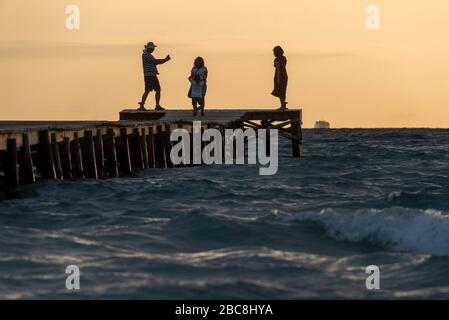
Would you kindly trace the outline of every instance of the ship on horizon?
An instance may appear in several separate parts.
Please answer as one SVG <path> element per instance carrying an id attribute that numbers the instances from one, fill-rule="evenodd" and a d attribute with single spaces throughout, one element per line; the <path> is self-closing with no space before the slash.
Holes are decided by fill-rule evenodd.
<path id="1" fill-rule="evenodd" d="M 330 123 L 326 121 L 322 120 L 318 121 L 316 121 L 314 127 L 316 129 L 330 129 Z"/>

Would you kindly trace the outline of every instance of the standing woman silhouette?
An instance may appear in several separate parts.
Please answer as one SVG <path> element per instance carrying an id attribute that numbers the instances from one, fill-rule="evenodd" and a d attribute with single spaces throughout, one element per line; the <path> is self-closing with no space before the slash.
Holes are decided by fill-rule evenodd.
<path id="1" fill-rule="evenodd" d="M 278 97 L 280 100 L 281 108 L 280 106 L 279 110 L 287 110 L 286 94 L 288 81 L 288 76 L 286 68 L 287 63 L 287 59 L 284 55 L 284 50 L 280 46 L 276 46 L 273 50 L 274 56 L 276 57 L 274 61 L 275 72 L 274 83 L 274 89 L 271 95 Z"/>

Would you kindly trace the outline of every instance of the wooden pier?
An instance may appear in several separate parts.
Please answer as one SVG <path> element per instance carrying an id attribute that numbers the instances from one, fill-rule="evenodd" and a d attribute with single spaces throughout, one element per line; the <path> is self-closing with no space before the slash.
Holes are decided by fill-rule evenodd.
<path id="1" fill-rule="evenodd" d="M 170 132 L 178 127 L 193 132 L 193 121 L 200 121 L 204 129 L 215 128 L 220 130 L 242 128 L 251 128 L 278 129 L 279 135 L 291 140 L 293 157 L 299 157 L 301 153 L 302 132 L 301 127 L 302 113 L 300 109 L 284 111 L 250 109 L 244 110 L 227 110 L 206 110 L 206 115 L 194 117 L 191 110 L 144 111 L 126 110 L 120 112 L 120 121 L 0 121 L 0 170 L 3 174 L 2 181 L 4 194 L 8 198 L 16 197 L 21 184 L 35 182 L 39 180 L 101 179 L 110 177 L 114 178 L 130 174 L 137 170 L 149 168 L 171 168 L 170 153 L 171 147 Z"/>

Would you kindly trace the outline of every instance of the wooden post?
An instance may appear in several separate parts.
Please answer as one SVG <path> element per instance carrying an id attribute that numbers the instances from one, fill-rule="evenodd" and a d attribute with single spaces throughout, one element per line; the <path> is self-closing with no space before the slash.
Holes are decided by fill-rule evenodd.
<path id="1" fill-rule="evenodd" d="M 59 152 L 62 170 L 63 174 L 63 178 L 67 180 L 72 178 L 72 163 L 70 149 L 70 139 L 67 137 L 65 137 L 62 142 L 59 146 Z"/>
<path id="2" fill-rule="evenodd" d="M 23 134 L 22 140 L 23 140 L 21 152 L 21 158 L 20 169 L 22 176 L 23 181 L 27 183 L 33 183 L 35 182 L 35 178 L 33 162 L 31 151 L 31 147 L 29 142 L 29 138 L 28 134 Z"/>
<path id="3" fill-rule="evenodd" d="M 16 197 L 18 193 L 19 183 L 18 160 L 16 139 L 7 139 L 7 150 L 5 160 L 5 177 L 6 197 L 11 198 Z"/>
<path id="4" fill-rule="evenodd" d="M 95 154 L 97 170 L 97 175 L 99 179 L 103 179 L 104 177 L 104 151 L 103 140 L 102 129 L 98 127 L 94 140 L 95 150 Z"/>
<path id="5" fill-rule="evenodd" d="M 41 178 L 45 180 L 50 179 L 56 179 L 56 174 L 53 159 L 50 141 L 49 136 L 49 132 L 46 130 L 42 131 L 39 131 L 38 160 L 38 165 L 41 176 Z"/>
<path id="6" fill-rule="evenodd" d="M 269 130 L 270 122 L 267 120 L 263 120 L 262 119 L 261 124 L 262 129 L 266 129 L 266 135 L 265 152 L 268 157 L 271 153 L 270 146 L 270 128 Z"/>
<path id="7" fill-rule="evenodd" d="M 98 179 L 96 163 L 95 151 L 93 138 L 93 134 L 91 130 L 86 130 L 84 134 L 84 138 L 82 146 L 82 156 L 84 172 L 86 178 L 91 179 Z"/>
<path id="8" fill-rule="evenodd" d="M 154 136 L 154 146 L 155 160 L 155 164 L 156 168 L 164 168 L 166 167 L 164 150 L 164 138 L 161 125 L 158 125 L 156 134 Z"/>
<path id="9" fill-rule="evenodd" d="M 104 143 L 104 152 L 106 159 L 106 164 L 107 170 L 109 174 L 109 177 L 113 178 L 117 178 L 119 176 L 117 164 L 117 155 L 115 143 L 115 136 L 113 128 L 108 128 Z"/>
<path id="10" fill-rule="evenodd" d="M 171 160 L 171 155 L 172 143 L 170 140 L 171 131 L 169 123 L 165 125 L 164 140 L 164 147 L 166 164 L 167 168 L 173 168 L 174 166 Z"/>
<path id="11" fill-rule="evenodd" d="M 146 129 L 142 127 L 141 132 L 141 150 L 143 158 L 143 166 L 145 169 L 149 168 L 148 154 L 147 139 Z"/>
<path id="12" fill-rule="evenodd" d="M 225 132 L 225 128 L 224 126 L 220 126 L 219 131 L 221 132 L 222 138 L 222 163 L 225 164 L 226 154 L 226 143 Z"/>
<path id="13" fill-rule="evenodd" d="M 130 139 L 130 144 L 131 162 L 134 168 L 139 169 L 143 169 L 144 167 L 143 161 L 142 146 L 141 137 L 138 128 L 135 128 L 132 135 Z"/>
<path id="14" fill-rule="evenodd" d="M 184 163 L 184 161 L 182 162 L 178 165 L 176 166 L 178 167 L 182 167 L 188 164 Z M 183 129 L 183 125 L 182 124 L 178 124 L 178 129 Z M 182 159 L 186 159 L 187 160 L 184 154 L 182 154 Z M 185 144 L 183 147 L 183 150 L 185 150 Z M 178 139 L 178 143 L 180 143 L 179 141 Z"/>
<path id="15" fill-rule="evenodd" d="M 63 180 L 63 173 L 59 151 L 59 146 L 57 140 L 56 133 L 51 133 L 51 147 L 54 165 L 55 169 L 56 177 L 58 179 Z"/>
<path id="16" fill-rule="evenodd" d="M 120 169 L 124 174 L 128 174 L 132 173 L 132 169 L 130 157 L 129 143 L 127 133 L 127 129 L 125 128 L 121 128 L 120 131 L 120 140 L 119 157 Z"/>
<path id="17" fill-rule="evenodd" d="M 153 129 L 154 128 L 150 127 L 148 133 L 146 140 L 147 140 L 148 161 L 148 164 L 149 168 L 155 168 L 154 146 L 154 138 Z"/>
<path id="18" fill-rule="evenodd" d="M 292 139 L 292 153 L 293 157 L 300 157 L 300 140 L 299 142 L 300 136 L 300 126 L 299 119 L 292 119 L 290 130 L 291 130 L 291 134 L 294 139 Z"/>
<path id="19" fill-rule="evenodd" d="M 73 177 L 83 179 L 84 177 L 82 155 L 81 150 L 81 146 L 79 141 L 79 137 L 77 132 L 75 132 L 74 135 L 74 139 L 71 144 L 71 153 L 73 172 Z"/>

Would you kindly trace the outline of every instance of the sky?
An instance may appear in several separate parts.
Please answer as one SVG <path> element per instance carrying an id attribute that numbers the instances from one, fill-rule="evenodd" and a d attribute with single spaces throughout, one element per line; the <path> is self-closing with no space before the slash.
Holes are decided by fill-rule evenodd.
<path id="1" fill-rule="evenodd" d="M 318 120 L 328 120 L 333 127 L 449 127 L 449 2 L 445 0 L 345 0 L 341 1 L 329 0 L 165 0 L 161 1 L 141 0 L 126 1 L 122 0 L 28 0 L 24 1 L 0 0 L 0 120 L 84 120 L 117 120 L 120 109 L 137 108 L 143 89 L 141 54 L 145 42 L 153 41 L 159 46 L 154 56 L 163 58 L 169 53 L 173 60 L 159 68 L 162 88 L 162 106 L 171 109 L 192 108 L 187 95 L 189 84 L 187 80 L 195 56 L 203 56 L 209 70 L 207 108 L 278 108 L 278 101 L 270 95 L 273 85 L 273 46 L 280 45 L 284 48 L 288 61 L 289 84 L 287 98 L 290 108 L 302 108 L 304 127 L 310 127 Z M 366 7 L 372 3 L 380 8 L 380 30 L 366 29 Z M 77 5 L 80 9 L 80 30 L 66 29 L 67 5 Z M 153 95 L 149 96 L 148 107 L 153 106 Z"/>

